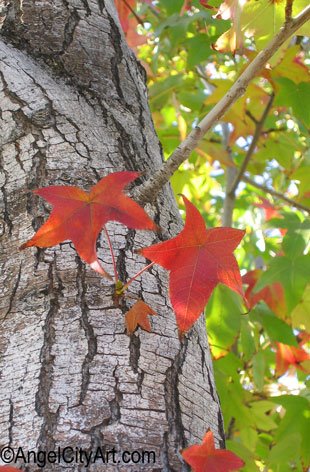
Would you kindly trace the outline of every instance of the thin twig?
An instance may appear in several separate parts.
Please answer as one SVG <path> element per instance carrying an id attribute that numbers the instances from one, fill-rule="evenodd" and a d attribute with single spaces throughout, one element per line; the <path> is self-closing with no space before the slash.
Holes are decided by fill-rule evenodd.
<path id="1" fill-rule="evenodd" d="M 152 266 L 156 263 L 152 262 L 151 263 L 144 267 L 137 273 L 127 282 L 126 282 L 122 288 L 122 292 L 124 292 L 133 281 L 145 271 L 152 267 Z"/>
<path id="2" fill-rule="evenodd" d="M 189 156 L 206 133 L 225 113 L 236 101 L 239 97 L 245 93 L 247 87 L 250 82 L 285 41 L 291 37 L 310 17 L 310 5 L 297 16 L 284 24 L 284 25 L 263 51 L 258 53 L 252 62 L 251 62 L 226 94 L 190 133 L 187 137 L 176 149 L 169 158 L 162 166 L 149 180 L 136 189 L 134 195 L 136 200 L 141 204 L 152 201 L 160 190 L 169 180 L 174 173 Z"/>
<path id="3" fill-rule="evenodd" d="M 253 138 L 250 145 L 244 160 L 236 177 L 230 189 L 227 189 L 230 196 L 234 195 L 239 184 L 245 172 L 249 162 L 254 152 L 258 141 L 261 135 L 265 121 L 268 115 L 273 103 L 274 99 L 274 94 L 272 93 L 265 109 L 260 120 L 257 122 Z"/>
<path id="4" fill-rule="evenodd" d="M 238 171 L 234 164 L 233 159 L 232 151 L 229 145 L 229 140 L 230 134 L 229 127 L 228 123 L 222 124 L 223 144 L 226 150 L 228 157 L 228 159 L 232 164 L 226 168 L 226 189 L 231 188 L 232 184 L 235 180 Z M 231 195 L 227 190 L 225 196 L 223 207 L 223 211 L 222 224 L 225 227 L 232 227 L 232 217 L 234 208 L 235 200 L 235 195 Z"/>
<path id="5" fill-rule="evenodd" d="M 250 111 L 251 110 L 246 110 L 245 114 L 256 124 L 258 123 L 258 121 Z"/>
<path id="6" fill-rule="evenodd" d="M 287 127 L 281 127 L 277 128 L 270 128 L 266 130 L 266 129 L 261 133 L 264 135 L 274 133 L 283 132 L 287 131 Z"/>
<path id="7" fill-rule="evenodd" d="M 272 188 L 266 186 L 258 183 L 256 182 L 252 179 L 244 175 L 243 174 L 242 180 L 247 183 L 258 189 L 275 197 L 286 202 L 287 204 L 291 206 L 307 212 L 310 213 L 310 208 L 291 199 L 287 197 L 283 194 L 279 192 L 278 192 Z"/>

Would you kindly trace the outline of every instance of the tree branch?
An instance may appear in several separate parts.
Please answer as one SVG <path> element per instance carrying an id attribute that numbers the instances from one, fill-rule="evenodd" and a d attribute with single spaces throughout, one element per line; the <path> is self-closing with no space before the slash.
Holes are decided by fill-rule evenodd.
<path id="1" fill-rule="evenodd" d="M 295 201 L 287 197 L 283 194 L 274 190 L 274 189 L 261 184 L 259 184 L 250 178 L 244 175 L 243 174 L 242 180 L 247 183 L 263 191 L 264 192 L 269 194 L 279 199 L 284 201 L 289 205 L 299 209 L 307 212 L 310 213 L 310 208 Z"/>
<path id="2" fill-rule="evenodd" d="M 290 21 L 292 17 L 292 13 L 293 3 L 294 0 L 288 0 L 286 1 L 285 12 L 285 21 L 286 23 Z"/>
<path id="3" fill-rule="evenodd" d="M 227 191 L 228 195 L 233 196 L 235 195 L 235 192 L 244 174 L 255 149 L 260 136 L 262 132 L 265 121 L 268 115 L 273 103 L 274 99 L 274 94 L 271 94 L 270 98 L 260 120 L 256 124 L 255 132 L 251 143 L 248 150 L 245 158 L 240 168 L 239 172 L 234 181 L 230 189 L 228 187 Z"/>
<path id="4" fill-rule="evenodd" d="M 199 142 L 206 133 L 225 113 L 245 91 L 249 83 L 285 41 L 293 35 L 310 17 L 310 6 L 302 11 L 298 16 L 286 22 L 277 34 L 265 49 L 261 51 L 247 67 L 231 88 L 225 95 L 191 132 L 187 137 L 176 149 L 169 158 L 153 176 L 141 186 L 137 188 L 134 194 L 136 200 L 141 204 L 145 203 L 154 199 L 161 188 L 168 182 L 170 178 L 183 162 L 188 158 Z"/>
<path id="5" fill-rule="evenodd" d="M 223 123 L 222 126 L 223 144 L 227 152 L 228 158 L 232 165 L 227 166 L 225 174 L 226 176 L 226 189 L 230 188 L 236 177 L 238 171 L 234 164 L 233 159 L 232 151 L 229 145 L 230 131 L 228 123 Z M 232 226 L 232 217 L 234 208 L 235 200 L 234 195 L 232 198 L 226 191 L 225 196 L 223 207 L 222 226 L 227 227 Z"/>

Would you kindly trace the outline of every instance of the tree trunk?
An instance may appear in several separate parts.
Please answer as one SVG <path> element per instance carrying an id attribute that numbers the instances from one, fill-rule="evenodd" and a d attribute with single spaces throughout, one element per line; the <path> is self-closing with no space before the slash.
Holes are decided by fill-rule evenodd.
<path id="1" fill-rule="evenodd" d="M 154 130 L 147 102 L 144 70 L 127 46 L 122 35 L 113 2 L 109 0 L 6 0 L 0 9 L 3 24 L 0 44 L 1 130 L 0 184 L 1 188 L 0 225 L 2 248 L 0 255 L 1 271 L 1 325 L 0 448 L 8 446 L 14 449 L 56 451 L 70 447 L 94 452 L 99 445 L 105 451 L 155 451 L 155 461 L 134 463 L 140 458 L 137 452 L 129 464 L 123 463 L 124 456 L 116 455 L 117 464 L 112 463 L 112 452 L 106 465 L 99 460 L 88 469 L 92 471 L 188 471 L 180 455 L 180 449 L 201 440 L 208 427 L 212 429 L 218 443 L 223 445 L 224 438 L 220 408 L 215 388 L 203 316 L 180 343 L 167 291 L 168 273 L 155 265 L 132 284 L 132 292 L 145 300 L 159 315 L 152 317 L 152 332 L 138 331 L 129 338 L 125 333 L 124 314 L 130 303 L 116 309 L 111 298 L 113 286 L 80 261 L 70 241 L 48 249 L 28 249 L 22 252 L 18 249 L 46 219 L 49 209 L 42 199 L 34 196 L 29 190 L 48 185 L 77 185 L 87 189 L 108 173 L 125 169 L 143 171 L 143 178 L 150 176 L 162 163 L 161 148 Z M 118 269 L 124 281 L 145 265 L 145 260 L 134 253 L 134 249 L 152 244 L 159 236 L 147 231 L 129 231 L 121 224 L 109 223 L 108 227 L 116 252 Z M 177 234 L 182 225 L 171 190 L 167 186 L 154 204 L 145 207 L 152 218 L 171 235 Z M 44 470 L 85 471 L 85 456 L 70 463 L 46 463 Z M 106 242 L 103 237 L 98 243 L 98 250 L 104 266 L 112 274 L 112 264 Z M 28 471 L 40 470 L 31 457 L 28 466 L 21 457 L 16 463 Z"/>

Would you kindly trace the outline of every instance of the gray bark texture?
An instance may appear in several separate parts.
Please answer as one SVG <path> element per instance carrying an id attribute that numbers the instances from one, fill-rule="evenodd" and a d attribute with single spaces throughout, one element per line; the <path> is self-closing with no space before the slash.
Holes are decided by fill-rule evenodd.
<path id="1" fill-rule="evenodd" d="M 48 249 L 33 248 L 20 252 L 18 247 L 33 235 L 49 214 L 50 208 L 44 201 L 30 193 L 34 188 L 50 185 L 77 185 L 87 190 L 106 174 L 122 170 L 136 170 L 143 173 L 141 179 L 149 177 L 162 163 L 161 148 L 154 129 L 148 105 L 144 70 L 126 45 L 112 0 L 5 0 L 0 3 L 2 30 L 0 42 L 0 194 L 1 275 L 0 298 L 1 322 L 0 347 L 0 449 L 9 446 L 16 451 L 20 446 L 26 451 L 57 451 L 69 447 L 90 452 L 100 446 L 105 451 L 155 451 L 156 462 L 136 463 L 137 453 L 129 464 L 124 463 L 121 455 L 116 456 L 119 464 L 97 462 L 86 467 L 85 460 L 72 463 L 46 463 L 44 471 L 188 471 L 179 453 L 182 448 L 200 441 L 210 426 L 219 445 L 224 445 L 222 418 L 213 378 L 213 373 L 203 316 L 180 342 L 168 294 L 168 273 L 155 265 L 131 285 L 131 293 L 141 298 L 158 313 L 151 319 L 152 333 L 139 330 L 130 337 L 125 333 L 124 314 L 133 303 L 129 298 L 118 308 L 112 302 L 113 286 L 81 261 L 70 241 Z M 118 270 L 124 282 L 147 263 L 133 251 L 158 241 L 160 236 L 151 232 L 129 230 L 118 223 L 109 223 L 108 228 L 116 253 Z M 176 236 L 182 225 L 171 189 L 163 189 L 157 200 L 144 208 L 170 236 Z M 105 268 L 113 274 L 111 257 L 103 235 L 98 242 L 98 252 Z M 14 465 L 30 472 L 43 469 L 32 461 L 25 465 L 22 458 Z"/>

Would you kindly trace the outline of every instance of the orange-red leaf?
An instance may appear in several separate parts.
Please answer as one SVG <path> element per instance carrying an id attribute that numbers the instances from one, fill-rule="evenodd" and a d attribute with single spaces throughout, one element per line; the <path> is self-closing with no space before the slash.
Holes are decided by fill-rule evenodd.
<path id="1" fill-rule="evenodd" d="M 130 228 L 141 229 L 155 229 L 156 225 L 139 205 L 123 193 L 124 187 L 139 176 L 138 172 L 123 171 L 110 174 L 102 179 L 88 192 L 73 186 L 51 186 L 34 191 L 54 206 L 53 210 L 47 221 L 42 225 L 32 238 L 22 245 L 20 249 L 33 246 L 44 247 L 50 247 L 66 240 L 72 241 L 81 259 L 90 264 L 92 268 L 103 275 L 107 275 L 98 260 L 96 252 L 96 243 L 99 232 L 108 221 L 118 221 Z"/>
<path id="2" fill-rule="evenodd" d="M 183 333 L 190 329 L 201 313 L 213 290 L 218 283 L 222 283 L 243 296 L 242 283 L 237 262 L 232 252 L 240 242 L 246 232 L 231 228 L 218 228 L 206 229 L 205 223 L 197 208 L 183 195 L 187 213 L 184 229 L 175 237 L 171 239 L 140 250 L 139 253 L 170 271 L 170 279 L 169 286 L 171 303 L 174 309 L 179 330 Z"/>
<path id="3" fill-rule="evenodd" d="M 18 469 L 14 467 L 5 465 L 6 466 L 0 466 L 0 472 L 14 472 L 18 471 L 20 472 L 20 469 Z"/>
<path id="4" fill-rule="evenodd" d="M 271 220 L 269 219 L 279 217 L 281 216 L 278 210 L 278 208 L 273 205 L 266 199 L 261 197 L 261 201 L 258 203 L 254 203 L 254 206 L 258 207 L 263 209 L 265 213 L 265 217 L 266 221 Z"/>
<path id="5" fill-rule="evenodd" d="M 139 18 L 133 13 L 136 7 L 136 0 L 115 0 L 115 5 L 118 12 L 120 22 L 128 43 L 130 47 L 134 48 L 146 42 L 146 37 L 138 34 L 136 30 L 139 22 Z"/>
<path id="6" fill-rule="evenodd" d="M 131 335 L 137 328 L 139 326 L 144 330 L 150 332 L 151 328 L 150 322 L 147 315 L 156 315 L 155 311 L 150 308 L 143 300 L 138 300 L 126 314 L 125 317 L 125 322 L 127 330 L 127 334 Z"/>
<path id="7" fill-rule="evenodd" d="M 299 347 L 290 346 L 282 343 L 277 343 L 276 360 L 276 372 L 278 376 L 283 375 L 291 365 L 300 370 L 305 371 L 307 370 L 300 363 L 310 360 L 310 355 L 303 349 Z"/>
<path id="8" fill-rule="evenodd" d="M 246 464 L 236 455 L 232 451 L 217 449 L 216 450 L 212 431 L 208 431 L 205 436 L 201 445 L 194 445 L 182 451 L 181 453 L 186 462 L 192 467 L 193 472 L 229 472 L 238 470 Z"/>
<path id="9" fill-rule="evenodd" d="M 272 311 L 280 317 L 283 318 L 285 317 L 287 310 L 285 300 L 285 295 L 284 290 L 282 286 L 278 281 L 274 283 L 265 287 L 259 291 L 253 294 L 253 290 L 263 271 L 259 269 L 255 269 L 246 273 L 242 278 L 244 284 L 248 285 L 248 288 L 246 289 L 245 296 L 249 304 L 250 309 L 254 307 L 261 299 L 269 306 Z"/>

